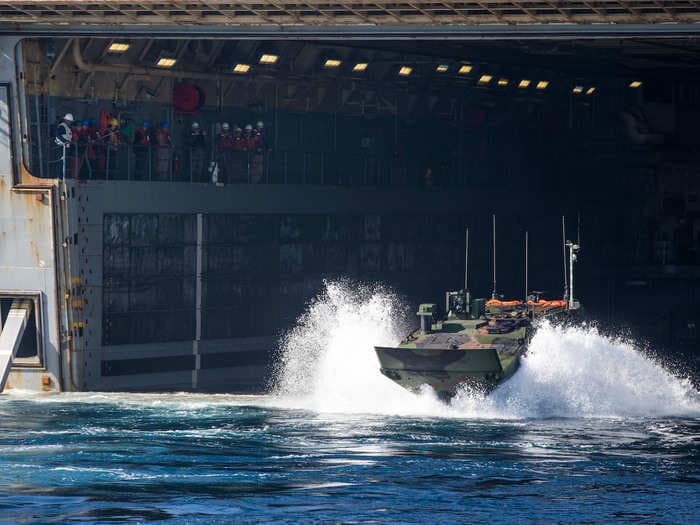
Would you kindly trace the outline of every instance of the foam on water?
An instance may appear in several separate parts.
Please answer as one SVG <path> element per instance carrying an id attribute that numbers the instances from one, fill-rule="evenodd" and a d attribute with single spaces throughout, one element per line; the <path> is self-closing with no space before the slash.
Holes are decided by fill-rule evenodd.
<path id="1" fill-rule="evenodd" d="M 462 391 L 448 406 L 439 401 L 430 389 L 413 395 L 380 374 L 374 345 L 397 345 L 408 330 L 409 323 L 406 309 L 395 295 L 382 289 L 361 287 L 344 282 L 327 283 L 323 291 L 284 339 L 276 379 L 274 405 L 324 412 L 369 413 L 426 416 L 505 418 L 540 417 L 614 417 L 675 415 L 700 416 L 700 397 L 688 380 L 678 378 L 644 355 L 631 343 L 606 337 L 593 327 L 559 327 L 545 322 L 537 330 L 519 370 L 514 377 L 488 396 Z"/>

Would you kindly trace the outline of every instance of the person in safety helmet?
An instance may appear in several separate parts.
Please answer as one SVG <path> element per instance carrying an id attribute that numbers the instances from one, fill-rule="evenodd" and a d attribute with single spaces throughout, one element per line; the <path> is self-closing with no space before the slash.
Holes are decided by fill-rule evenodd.
<path id="1" fill-rule="evenodd" d="M 265 145 L 264 134 L 263 129 L 264 125 L 262 121 L 258 121 L 253 131 L 253 135 L 255 142 L 255 149 L 256 153 L 263 153 L 265 149 Z"/>
<path id="2" fill-rule="evenodd" d="M 230 132 L 231 127 L 228 122 L 223 122 L 221 125 L 221 130 L 216 139 L 216 160 L 218 167 L 218 182 L 223 183 L 231 182 L 230 181 L 232 169 L 233 153 L 233 138 Z"/>
<path id="3" fill-rule="evenodd" d="M 102 139 L 106 149 L 107 167 L 106 178 L 113 179 L 126 178 L 127 173 L 123 172 L 121 164 L 122 149 L 123 137 L 120 132 L 119 125 L 119 121 L 115 118 L 111 118 L 103 134 Z"/>
<path id="4" fill-rule="evenodd" d="M 150 179 L 150 173 L 151 163 L 150 158 L 151 132 L 148 120 L 143 120 L 138 128 L 134 132 L 133 145 L 133 149 L 135 160 L 135 178 L 138 180 L 145 180 Z"/>
<path id="5" fill-rule="evenodd" d="M 155 134 L 155 145 L 156 151 L 155 160 L 156 164 L 155 169 L 155 175 L 158 180 L 166 180 L 172 177 L 171 176 L 172 142 L 170 136 L 170 124 L 165 120 Z"/>
<path id="6" fill-rule="evenodd" d="M 233 147 L 234 152 L 242 152 L 246 151 L 245 144 L 242 135 L 242 129 L 237 126 L 234 128 L 232 141 Z"/>
<path id="7" fill-rule="evenodd" d="M 206 160 L 207 142 L 206 131 L 202 129 L 198 122 L 192 122 L 189 133 L 186 138 L 188 163 L 186 163 L 185 169 L 189 169 L 190 177 L 192 181 L 201 182 L 205 180 L 206 176 Z"/>
<path id="8" fill-rule="evenodd" d="M 250 124 L 246 124 L 244 131 L 243 138 L 245 145 L 246 151 L 253 152 L 255 148 L 255 140 L 253 136 L 253 126 Z"/>
<path id="9" fill-rule="evenodd" d="M 252 155 L 250 163 L 251 168 L 251 182 L 257 183 L 262 182 L 264 175 L 264 160 L 265 146 L 262 121 L 258 121 L 252 132 Z"/>
<path id="10" fill-rule="evenodd" d="M 92 177 L 92 169 L 95 158 L 95 154 L 90 135 L 89 120 L 85 119 L 76 126 L 78 150 L 78 176 L 82 181 Z"/>
<path id="11" fill-rule="evenodd" d="M 54 139 L 55 145 L 55 170 L 58 178 L 63 178 L 66 173 L 70 173 L 70 149 L 73 145 L 73 133 L 71 127 L 74 121 L 73 113 L 66 113 L 57 125 Z"/>

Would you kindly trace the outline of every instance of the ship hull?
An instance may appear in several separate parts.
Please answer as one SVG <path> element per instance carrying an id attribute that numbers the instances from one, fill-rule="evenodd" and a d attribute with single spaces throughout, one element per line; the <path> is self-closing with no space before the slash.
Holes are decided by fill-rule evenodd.
<path id="1" fill-rule="evenodd" d="M 499 354 L 497 348 L 462 349 L 442 348 L 374 347 L 379 360 L 382 374 L 408 390 L 418 392 L 426 385 L 432 388 L 441 399 L 449 400 L 461 389 L 465 388 L 487 393 L 512 376 L 519 366 L 520 358 L 525 351 L 525 345 L 520 345 L 514 353 L 512 348 L 506 353 Z"/>

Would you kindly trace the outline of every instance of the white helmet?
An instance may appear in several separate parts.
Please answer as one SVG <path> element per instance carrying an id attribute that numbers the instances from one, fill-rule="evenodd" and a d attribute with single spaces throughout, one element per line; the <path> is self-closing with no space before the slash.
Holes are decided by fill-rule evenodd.
<path id="1" fill-rule="evenodd" d="M 247 124 L 244 129 L 247 131 L 252 131 L 252 129 L 253 129 L 251 124 Z"/>
<path id="2" fill-rule="evenodd" d="M 74 116 L 71 114 L 73 113 L 67 113 L 62 119 L 68 122 L 74 122 Z"/>
<path id="3" fill-rule="evenodd" d="M 256 125 L 256 128 L 259 129 L 263 129 L 263 121 L 258 121 Z"/>
<path id="4" fill-rule="evenodd" d="M 224 130 L 229 130 L 229 126 L 230 127 L 228 122 L 224 122 L 223 124 L 222 122 L 221 128 Z"/>
<path id="5" fill-rule="evenodd" d="M 197 122 L 193 122 L 191 126 L 192 129 L 199 129 L 200 127 L 199 123 Z"/>

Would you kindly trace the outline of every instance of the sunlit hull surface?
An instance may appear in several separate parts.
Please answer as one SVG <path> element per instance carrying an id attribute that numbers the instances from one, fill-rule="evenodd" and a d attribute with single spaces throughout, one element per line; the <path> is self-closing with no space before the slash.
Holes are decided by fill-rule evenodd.
<path id="1" fill-rule="evenodd" d="M 456 348 L 436 348 L 374 347 L 380 363 L 382 374 L 408 390 L 418 392 L 424 384 L 432 387 L 440 398 L 447 399 L 453 397 L 460 388 L 465 387 L 488 392 L 510 377 L 518 369 L 520 357 L 526 352 L 526 345 L 514 343 L 499 349 L 495 347 L 462 349 Z"/>

